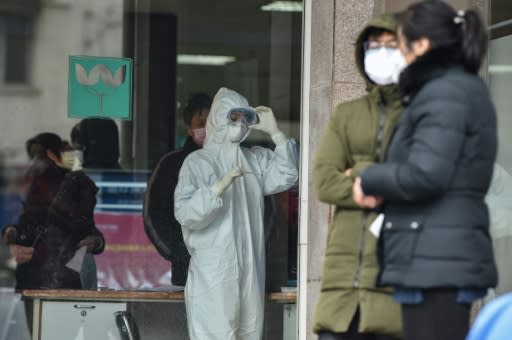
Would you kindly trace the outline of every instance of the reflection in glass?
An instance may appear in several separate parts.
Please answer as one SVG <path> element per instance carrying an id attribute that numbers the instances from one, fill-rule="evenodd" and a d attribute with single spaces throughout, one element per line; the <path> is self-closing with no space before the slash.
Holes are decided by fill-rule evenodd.
<path id="1" fill-rule="evenodd" d="M 0 6 L 0 98 L 3 111 L 0 138 L 0 205 L 0 227 L 18 223 L 26 198 L 18 188 L 31 164 L 25 146 L 26 139 L 45 131 L 55 133 L 71 143 L 83 156 L 83 171 L 98 189 L 93 215 L 94 222 L 105 238 L 105 251 L 95 257 L 98 285 L 103 288 L 124 289 L 168 289 L 180 279 L 173 271 L 187 265 L 187 251 L 178 259 L 167 258 L 155 249 L 155 241 L 145 233 L 143 210 L 148 181 L 157 170 L 157 165 L 168 153 L 181 151 L 207 138 L 199 123 L 188 124 L 183 117 L 190 96 L 195 93 L 215 94 L 220 87 L 230 87 L 246 95 L 250 102 L 272 108 L 280 127 L 287 136 L 299 139 L 300 113 L 301 48 L 302 15 L 299 8 L 296 12 L 264 11 L 261 6 L 269 2 L 257 0 L 211 2 L 200 0 L 157 1 L 112 0 L 40 1 L 22 0 L 39 5 L 29 10 L 18 6 Z M 67 117 L 68 77 L 61 70 L 67 70 L 69 56 L 133 58 L 133 118 L 129 121 L 98 119 L 77 120 Z M 266 254 L 266 293 L 279 292 L 284 287 L 296 285 L 297 206 L 297 187 L 265 199 L 264 231 Z M 168 336 L 169 324 L 182 325 L 171 333 L 186 338 L 187 334 L 184 305 L 179 303 L 174 306 L 135 304 L 132 311 L 143 333 L 151 330 L 152 339 Z M 90 70 L 80 64 L 73 71 L 84 86 L 95 87 L 101 83 L 103 88 L 90 97 L 90 104 L 100 112 L 107 111 L 107 92 L 127 83 L 124 69 L 108 70 L 100 66 Z M 267 338 L 282 338 L 283 304 L 269 303 L 265 317 Z M 0 245 L 0 284 L 15 286 L 13 262 L 6 245 Z M 244 146 L 258 146 L 273 150 L 275 146 L 265 133 L 250 132 Z M 167 221 L 173 218 L 170 203 L 174 189 L 162 184 L 159 196 L 167 197 L 160 213 Z M 178 174 L 180 163 L 166 162 L 168 172 Z M 22 1 L 7 1 L 15 5 Z"/>
<path id="2" fill-rule="evenodd" d="M 497 163 L 494 170 L 492 183 L 486 198 L 489 208 L 491 224 L 490 230 L 492 238 L 499 275 L 499 281 L 495 293 L 500 294 L 512 291 L 512 273 L 510 263 L 510 256 L 512 249 L 512 181 L 510 175 L 512 171 L 512 146 L 509 129 L 512 124 L 510 93 L 510 88 L 512 84 L 512 37 L 509 25 L 501 25 L 499 29 L 490 31 L 496 38 L 490 41 L 489 60 L 489 85 L 491 93 L 498 115 L 498 150 Z M 493 1 L 492 6 L 491 18 L 493 22 L 505 22 L 512 17 L 512 7 L 509 2 Z"/>

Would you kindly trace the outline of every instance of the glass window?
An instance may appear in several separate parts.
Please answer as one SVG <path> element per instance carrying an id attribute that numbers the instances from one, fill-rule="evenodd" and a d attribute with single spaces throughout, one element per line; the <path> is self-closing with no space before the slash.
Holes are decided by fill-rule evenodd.
<path id="1" fill-rule="evenodd" d="M 512 240 L 512 152 L 510 134 L 508 129 L 512 124 L 510 112 L 510 87 L 512 83 L 512 5 L 509 1 L 501 0 L 491 0 L 491 38 L 489 56 L 489 86 L 497 110 L 498 118 L 498 155 L 492 184 L 487 197 L 491 219 L 491 234 L 493 238 L 496 257 L 499 273 L 499 285 L 495 292 L 502 294 L 512 290 L 512 275 L 509 262 Z"/>
<path id="2" fill-rule="evenodd" d="M 0 15 L 0 81 L 4 84 L 25 84 L 28 82 L 29 56 L 29 50 L 31 45 L 33 25 L 32 18 L 28 17 Z"/>
<path id="3" fill-rule="evenodd" d="M 275 170 L 278 159 L 298 169 L 295 154 L 299 150 L 302 29 L 302 2 L 296 0 L 285 6 L 276 1 L 195 0 L 151 1 L 120 0 L 38 1 L 38 11 L 29 15 L 0 11 L 0 84 L 28 84 L 37 90 L 30 94 L 0 90 L 3 113 L 0 126 L 1 204 L 0 227 L 4 241 L 0 247 L 0 285 L 25 290 L 28 325 L 42 329 L 42 339 L 56 339 L 55 334 L 45 332 L 57 321 L 61 337 L 76 338 L 82 331 L 86 338 L 109 339 L 113 331 L 117 339 L 119 331 L 112 311 L 127 311 L 137 324 L 141 338 L 166 339 L 170 335 L 186 339 L 188 331 L 183 288 L 188 279 L 189 259 L 212 266 L 191 290 L 201 296 L 188 311 L 203 309 L 217 300 L 218 305 L 232 306 L 236 291 L 226 300 L 221 294 L 202 294 L 235 279 L 237 288 L 250 285 L 245 280 L 257 274 L 265 286 L 250 288 L 250 295 L 265 291 L 264 334 L 265 339 L 282 339 L 290 324 L 295 328 L 295 293 L 297 282 L 298 184 L 286 181 L 293 177 Z M 214 96 L 224 86 L 247 98 L 246 109 L 252 110 L 260 105 L 271 107 L 282 133 L 295 140 L 276 147 L 269 134 L 251 127 L 238 158 L 230 158 L 229 148 L 212 158 L 206 151 L 188 164 L 189 176 L 178 174 L 187 155 L 201 149 L 201 140 L 213 140 L 214 133 L 229 133 L 221 127 L 205 126 L 208 115 L 224 111 L 211 107 Z M 233 227 L 213 253 L 208 253 L 222 232 L 181 227 L 174 214 L 174 193 L 177 183 L 190 180 L 196 189 L 210 187 L 235 165 L 243 168 L 243 177 L 225 192 L 233 207 L 220 218 L 207 220 L 206 225 L 221 225 L 215 221 L 250 221 Z M 41 299 L 41 320 L 31 320 L 33 299 Z M 244 314 L 258 313 L 258 305 L 241 299 Z M 5 243 L 20 245 L 17 267 Z M 125 106 L 132 108 L 129 119 L 117 118 Z M 109 315 L 101 323 L 92 317 L 101 310 Z M 130 79 L 133 83 L 125 98 L 118 96 Z M 217 199 L 212 195 L 192 208 L 196 209 Z M 230 264 L 241 267 L 229 277 Z M 49 295 L 63 303 L 51 303 L 44 297 Z M 107 304 L 89 306 L 90 300 Z M 127 315 L 117 313 L 118 323 Z M 79 58 L 76 66 L 69 57 Z M 63 294 L 64 288 L 77 290 Z M 203 234 L 212 239 L 200 241 Z M 78 113 L 82 118 L 70 118 Z"/>

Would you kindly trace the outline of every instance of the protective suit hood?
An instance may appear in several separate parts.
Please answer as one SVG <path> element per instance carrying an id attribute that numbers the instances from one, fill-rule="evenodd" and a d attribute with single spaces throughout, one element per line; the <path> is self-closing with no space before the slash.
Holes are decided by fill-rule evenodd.
<path id="1" fill-rule="evenodd" d="M 286 137 L 273 150 L 261 147 L 246 148 L 232 142 L 229 133 L 229 112 L 233 109 L 251 109 L 246 99 L 237 93 L 222 87 L 215 96 L 206 125 L 206 140 L 203 148 L 192 153 L 187 157 L 180 171 L 178 183 L 175 192 L 175 217 L 182 227 L 183 238 L 191 257 L 185 293 L 189 334 L 191 340 L 261 340 L 263 331 L 265 284 L 264 196 L 271 195 L 288 190 L 297 182 L 298 173 L 295 141 Z M 219 186 L 234 169 L 244 173 L 219 190 Z"/>
<path id="2" fill-rule="evenodd" d="M 206 125 L 206 139 L 204 144 L 204 148 L 210 148 L 227 144 L 231 145 L 234 144 L 230 141 L 228 133 L 228 112 L 234 108 L 243 108 L 252 110 L 246 98 L 236 92 L 222 86 L 214 97 Z"/>

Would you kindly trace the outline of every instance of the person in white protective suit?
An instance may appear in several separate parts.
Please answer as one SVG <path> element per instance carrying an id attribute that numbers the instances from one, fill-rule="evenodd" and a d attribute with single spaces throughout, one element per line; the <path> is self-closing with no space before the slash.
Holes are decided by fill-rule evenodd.
<path id="1" fill-rule="evenodd" d="M 232 90 L 221 88 L 215 96 L 206 125 L 207 134 L 203 149 L 194 152 L 187 157 L 181 169 L 175 195 L 175 216 L 182 226 L 184 239 L 191 256 L 185 295 L 189 333 L 192 340 L 261 339 L 263 326 L 265 279 L 265 252 L 263 219 L 264 196 L 286 191 L 298 181 L 298 168 L 295 142 L 287 137 L 279 130 L 272 110 L 266 107 L 251 108 L 245 98 Z M 249 149 L 239 146 L 249 133 L 252 128 L 268 133 L 276 145 L 275 151 L 259 147 Z"/>

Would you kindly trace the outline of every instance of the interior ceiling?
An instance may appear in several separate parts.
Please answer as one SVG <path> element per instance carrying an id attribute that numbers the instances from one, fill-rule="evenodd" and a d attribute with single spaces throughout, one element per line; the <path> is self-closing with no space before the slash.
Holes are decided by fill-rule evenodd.
<path id="1" fill-rule="evenodd" d="M 237 62 L 223 68 L 192 65 L 180 65 L 177 70 L 179 85 L 177 89 L 177 97 L 180 102 L 184 102 L 190 93 L 200 91 L 215 93 L 220 81 L 244 90 L 249 99 L 269 103 L 269 95 L 271 60 L 289 60 L 289 66 L 300 71 L 300 63 L 302 23 L 302 12 L 270 12 L 260 10 L 261 6 L 269 3 L 274 0 L 124 0 L 127 12 L 136 2 L 138 11 L 176 15 L 177 25 L 177 48 L 179 54 L 225 55 L 235 57 Z M 298 121 L 300 109 L 296 107 L 300 101 L 294 100 L 290 107 L 286 106 L 280 111 L 280 115 L 288 115 L 286 119 Z M 293 72 L 287 86 L 293 93 L 293 98 L 300 97 L 300 72 Z M 274 105 L 284 105 L 286 98 L 274 103 Z"/>
<path id="2" fill-rule="evenodd" d="M 268 48 L 269 44 L 272 15 L 291 15 L 287 13 L 265 12 L 259 9 L 263 5 L 272 2 L 272 0 L 217 0 L 213 1 L 197 0 L 138 0 L 138 10 L 149 10 L 154 13 L 171 13 L 177 16 L 178 32 L 178 52 L 184 54 L 209 54 L 241 56 L 254 53 L 255 48 Z M 129 3 L 135 0 L 125 0 Z M 298 16 L 302 13 L 293 13 Z"/>
<path id="3" fill-rule="evenodd" d="M 491 0 L 491 25 L 498 23 L 503 21 L 512 19 L 512 0 Z"/>
<path id="4" fill-rule="evenodd" d="M 512 19 L 512 0 L 490 0 L 491 4 L 491 14 L 490 16 L 491 26 L 508 21 Z M 512 23 L 497 29 L 491 29 L 491 38 L 495 39 L 512 34 Z"/>
<path id="5" fill-rule="evenodd" d="M 262 5 L 272 1 L 270 0 L 245 0 L 241 1 L 237 0 L 217 0 L 213 1 L 195 0 L 151 0 L 151 6 L 153 11 L 166 12 L 182 13 L 186 12 L 207 13 L 215 14 L 222 13 L 225 15 L 235 12 L 241 12 L 252 13 Z"/>

